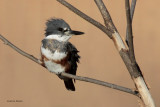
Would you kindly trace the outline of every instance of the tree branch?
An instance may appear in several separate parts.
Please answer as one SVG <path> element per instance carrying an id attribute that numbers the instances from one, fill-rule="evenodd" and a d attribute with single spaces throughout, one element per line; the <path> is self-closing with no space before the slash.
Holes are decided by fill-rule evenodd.
<path id="1" fill-rule="evenodd" d="M 131 15 L 131 23 L 134 15 L 134 14 L 136 3 L 137 0 L 132 0 L 130 13 Z M 128 32 L 127 34 L 128 30 L 128 27 L 126 30 L 126 42 L 128 46 Z"/>
<path id="2" fill-rule="evenodd" d="M 117 85 L 111 83 L 105 82 L 98 80 L 86 77 L 72 75 L 67 73 L 61 73 L 62 76 L 78 80 L 92 83 L 103 86 L 114 89 L 125 92 L 131 94 L 132 94 L 139 97 L 139 96 L 138 92 L 128 88 Z M 33 56 L 25 52 L 19 48 L 17 47 L 1 35 L 0 34 L 0 38 L 5 44 L 9 46 L 20 54 L 37 63 L 42 66 L 42 62 L 40 60 Z"/>
<path id="3" fill-rule="evenodd" d="M 138 74 L 141 74 L 137 77 L 133 77 L 133 79 L 136 84 L 135 84 L 137 89 L 138 89 L 139 92 L 142 100 L 145 106 L 148 107 L 155 107 L 155 105 L 151 95 L 149 92 L 149 90 L 146 83 L 142 73 L 136 61 L 135 56 L 134 50 L 133 39 L 132 26 L 132 22 L 133 14 L 136 3 L 136 1 L 132 1 L 132 9 L 134 10 L 130 11 L 130 9 L 129 0 L 125 0 L 126 15 L 127 21 L 127 34 L 126 34 L 128 38 L 126 38 L 128 46 L 129 46 L 129 55 L 131 62 L 132 67 L 133 65 L 133 71 Z"/>
<path id="4" fill-rule="evenodd" d="M 135 64 L 136 63 L 134 51 L 133 39 L 132 26 L 132 21 L 131 17 L 130 10 L 129 0 L 125 0 L 126 15 L 127 21 L 127 27 L 128 41 L 129 50 L 129 54 L 131 61 L 131 62 Z"/>
<path id="5" fill-rule="evenodd" d="M 43 63 L 42 62 L 33 56 L 25 52 L 19 48 L 14 45 L 5 38 L 0 34 L 0 38 L 4 43 L 5 44 L 9 46 L 19 53 L 20 54 L 26 57 L 39 64 Z"/>
<path id="6" fill-rule="evenodd" d="M 131 12 L 131 21 L 133 18 L 135 9 L 136 3 L 137 0 L 132 0 L 130 14 Z"/>
<path id="7" fill-rule="evenodd" d="M 58 2 L 65 6 L 73 12 L 79 16 L 87 21 L 95 26 L 108 35 L 109 38 L 112 38 L 112 32 L 100 23 L 87 15 L 82 12 L 70 4 L 64 0 L 57 0 Z"/>
<path id="8" fill-rule="evenodd" d="M 67 77 L 82 81 L 88 82 L 100 85 L 114 89 L 128 93 L 135 95 L 139 97 L 137 91 L 133 91 L 132 89 L 127 88 L 117 85 L 111 83 L 105 82 L 98 80 L 86 77 L 72 75 L 67 73 L 63 73 L 60 75 Z"/>
<path id="9" fill-rule="evenodd" d="M 124 43 L 121 37 L 116 29 L 116 28 L 113 23 L 109 13 L 107 9 L 102 0 L 94 0 L 97 5 L 97 8 L 98 6 L 100 12 L 101 12 L 103 18 L 106 26 L 107 28 L 110 27 L 108 28 L 113 29 L 113 31 L 112 35 L 113 35 L 112 39 L 115 44 L 116 48 L 117 47 L 120 54 L 129 72 L 132 78 L 133 77 L 137 77 L 141 75 L 138 71 L 137 73 L 137 69 L 136 65 L 134 65 L 136 66 L 132 65 L 132 62 L 130 58 L 130 53 L 128 53 L 128 49 L 126 44 L 125 46 L 125 41 Z"/>
<path id="10" fill-rule="evenodd" d="M 125 45 L 125 41 L 124 43 L 116 28 L 113 23 L 109 13 L 107 9 L 102 0 L 94 0 L 96 4 L 99 9 L 99 11 L 100 11 L 105 23 L 106 28 L 110 30 L 112 33 L 112 39 L 115 45 L 119 52 L 121 49 L 126 50 L 127 50 L 127 46 L 126 48 L 127 45 Z"/>
<path id="11" fill-rule="evenodd" d="M 113 33 L 116 31 L 117 31 L 116 28 L 113 23 L 109 13 L 102 0 L 94 0 L 96 4 L 99 9 L 99 11 L 100 11 L 102 16 L 104 20 L 104 22 L 106 26 L 107 29 Z"/>

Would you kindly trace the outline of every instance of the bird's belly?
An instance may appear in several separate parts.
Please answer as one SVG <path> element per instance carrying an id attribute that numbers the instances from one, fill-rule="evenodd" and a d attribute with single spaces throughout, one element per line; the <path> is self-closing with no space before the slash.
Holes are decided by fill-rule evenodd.
<path id="1" fill-rule="evenodd" d="M 47 60 L 49 61 L 44 61 L 45 65 L 49 71 L 55 73 L 55 74 L 59 74 L 63 72 L 64 72 L 65 68 L 65 67 L 60 64 L 54 63 L 56 62 L 51 61 Z"/>

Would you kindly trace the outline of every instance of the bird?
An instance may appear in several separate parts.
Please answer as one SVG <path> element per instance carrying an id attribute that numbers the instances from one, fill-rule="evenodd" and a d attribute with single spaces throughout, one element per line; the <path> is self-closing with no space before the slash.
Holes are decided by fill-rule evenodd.
<path id="1" fill-rule="evenodd" d="M 55 74 L 61 79 L 63 80 L 65 85 L 66 89 L 71 91 L 75 91 L 75 87 L 74 84 L 75 80 L 70 78 L 65 77 L 61 75 L 59 75 L 63 72 L 68 73 L 74 75 L 76 75 L 76 73 L 80 57 L 78 54 L 79 51 L 76 48 L 73 44 L 69 42 L 69 39 L 74 35 L 80 35 L 84 34 L 84 32 L 72 30 L 67 22 L 66 23 L 63 19 L 57 18 L 52 18 L 46 21 L 45 37 L 42 41 L 41 49 L 41 56 L 42 66 L 46 67 L 49 71 Z"/>

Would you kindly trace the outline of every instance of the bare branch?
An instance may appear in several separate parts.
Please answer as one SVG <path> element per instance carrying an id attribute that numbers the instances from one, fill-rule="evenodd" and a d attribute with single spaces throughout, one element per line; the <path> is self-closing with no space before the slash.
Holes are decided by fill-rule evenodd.
<path id="1" fill-rule="evenodd" d="M 105 82 L 98 80 L 86 77 L 72 75 L 67 73 L 61 73 L 62 76 L 78 80 L 92 83 L 103 86 L 114 89 L 125 92 L 131 94 L 132 94 L 139 97 L 139 96 L 138 92 L 128 88 L 117 85 L 111 83 Z M 9 46 L 20 54 L 37 63 L 42 66 L 42 62 L 40 60 L 33 56 L 25 52 L 17 47 L 1 35 L 0 34 L 0 39 L 7 45 Z"/>
<path id="2" fill-rule="evenodd" d="M 133 18 L 135 9 L 136 3 L 137 0 L 132 0 L 130 14 L 131 12 L 131 21 Z"/>
<path id="3" fill-rule="evenodd" d="M 70 4 L 64 0 L 57 0 L 58 2 L 65 6 L 73 12 L 79 16 L 84 19 L 98 28 L 108 35 L 110 39 L 112 36 L 112 32 L 109 30 L 107 28 L 97 21 L 85 14 Z"/>
<path id="4" fill-rule="evenodd" d="M 98 80 L 86 77 L 78 76 L 73 75 L 65 73 L 63 73 L 60 75 L 67 77 L 82 81 L 88 82 L 100 85 L 114 89 L 125 92 L 135 95 L 139 97 L 137 91 L 134 91 L 128 88 L 127 88 L 120 86 L 110 83 L 105 82 Z"/>
<path id="5" fill-rule="evenodd" d="M 149 92 L 149 90 L 146 84 L 145 80 L 141 71 L 136 61 L 135 57 L 134 48 L 133 41 L 132 26 L 133 11 L 134 12 L 132 9 L 132 13 L 130 13 L 131 11 L 130 12 L 129 0 L 125 0 L 126 13 L 127 23 L 127 36 L 126 40 L 129 47 L 129 55 L 132 67 L 133 67 L 133 73 L 135 73 L 131 76 L 133 76 L 134 83 L 135 82 L 136 87 L 138 90 L 140 94 L 141 98 L 143 102 L 146 107 L 155 107 L 155 105 L 151 95 Z M 131 8 L 134 9 L 135 8 L 136 1 L 132 1 L 132 6 L 134 6 L 134 8 Z M 135 75 L 140 74 L 138 77 Z"/>
<path id="6" fill-rule="evenodd" d="M 129 53 L 130 58 L 132 63 L 136 63 L 134 51 L 133 39 L 132 28 L 132 23 L 130 11 L 129 0 L 125 0 L 126 15 L 127 21 L 127 29 L 128 39 Z"/>
<path id="7" fill-rule="evenodd" d="M 26 57 L 39 64 L 43 63 L 42 62 L 38 60 L 38 59 L 31 55 L 23 51 L 19 48 L 14 45 L 5 38 L 0 34 L 0 38 L 4 43 L 5 44 L 9 46 L 19 53 L 20 54 Z"/>
<path id="8" fill-rule="evenodd" d="M 130 12 L 131 16 L 131 22 L 132 22 L 134 14 L 136 3 L 137 0 L 132 0 Z M 127 31 L 128 33 L 128 27 L 126 30 L 126 42 L 128 46 L 128 39 L 129 39 L 128 35 Z"/>
<path id="9" fill-rule="evenodd" d="M 116 30 L 117 32 L 116 28 L 113 23 L 109 13 L 102 0 L 94 0 L 96 4 L 99 9 L 104 20 L 106 26 L 108 30 L 112 32 L 113 34 Z"/>

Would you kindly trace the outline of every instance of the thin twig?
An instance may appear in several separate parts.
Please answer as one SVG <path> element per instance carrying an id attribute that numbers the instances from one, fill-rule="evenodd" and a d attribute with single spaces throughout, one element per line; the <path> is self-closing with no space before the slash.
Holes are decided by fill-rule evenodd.
<path id="1" fill-rule="evenodd" d="M 127 29 L 128 39 L 129 53 L 130 58 L 132 63 L 136 63 L 134 51 L 133 39 L 132 28 L 132 22 L 131 18 L 130 9 L 129 0 L 125 0 L 126 15 L 127 21 Z"/>
<path id="2" fill-rule="evenodd" d="M 64 0 L 57 0 L 58 2 L 65 6 L 73 12 L 79 16 L 92 24 L 101 30 L 109 36 L 109 38 L 112 38 L 112 32 L 109 30 L 107 28 L 97 21 L 85 14 L 70 4 Z"/>
<path id="3" fill-rule="evenodd" d="M 96 4 L 99 9 L 99 11 L 100 11 L 105 23 L 107 29 L 113 33 L 116 31 L 117 31 L 116 28 L 113 23 L 109 13 L 102 0 L 94 0 Z"/>
<path id="4" fill-rule="evenodd" d="M 135 9 L 136 3 L 137 0 L 132 0 L 130 14 L 131 12 L 131 21 L 133 18 Z"/>
<path id="5" fill-rule="evenodd" d="M 130 12 L 131 16 L 131 22 L 133 19 L 135 9 L 136 3 L 137 0 L 132 0 Z M 128 46 L 128 32 L 127 34 L 128 31 L 126 27 L 126 42 Z"/>
<path id="6" fill-rule="evenodd" d="M 66 77 L 71 78 L 78 80 L 92 83 L 103 86 L 114 89 L 125 92 L 131 94 L 132 94 L 139 97 L 138 94 L 138 92 L 128 88 L 117 85 L 111 83 L 105 82 L 98 80 L 86 77 L 78 76 L 73 75 L 65 73 L 61 73 L 61 75 Z M 42 62 L 40 60 L 33 56 L 25 52 L 19 48 L 17 47 L 1 35 L 0 34 L 0 39 L 7 45 L 9 46 L 20 54 L 37 63 L 40 65 L 42 65 Z"/>
<path id="7" fill-rule="evenodd" d="M 139 97 L 137 91 L 135 91 L 131 90 L 131 89 L 116 85 L 111 83 L 105 82 L 98 80 L 86 77 L 78 76 L 73 75 L 65 73 L 63 73 L 60 75 L 67 77 L 82 81 L 88 82 L 100 85 L 114 89 L 125 92 L 135 95 Z"/>
<path id="8" fill-rule="evenodd" d="M 5 44 L 9 46 L 20 54 L 26 57 L 39 64 L 43 63 L 42 62 L 33 56 L 25 52 L 19 48 L 14 45 L 1 35 L 0 34 L 0 38 L 4 43 Z"/>

